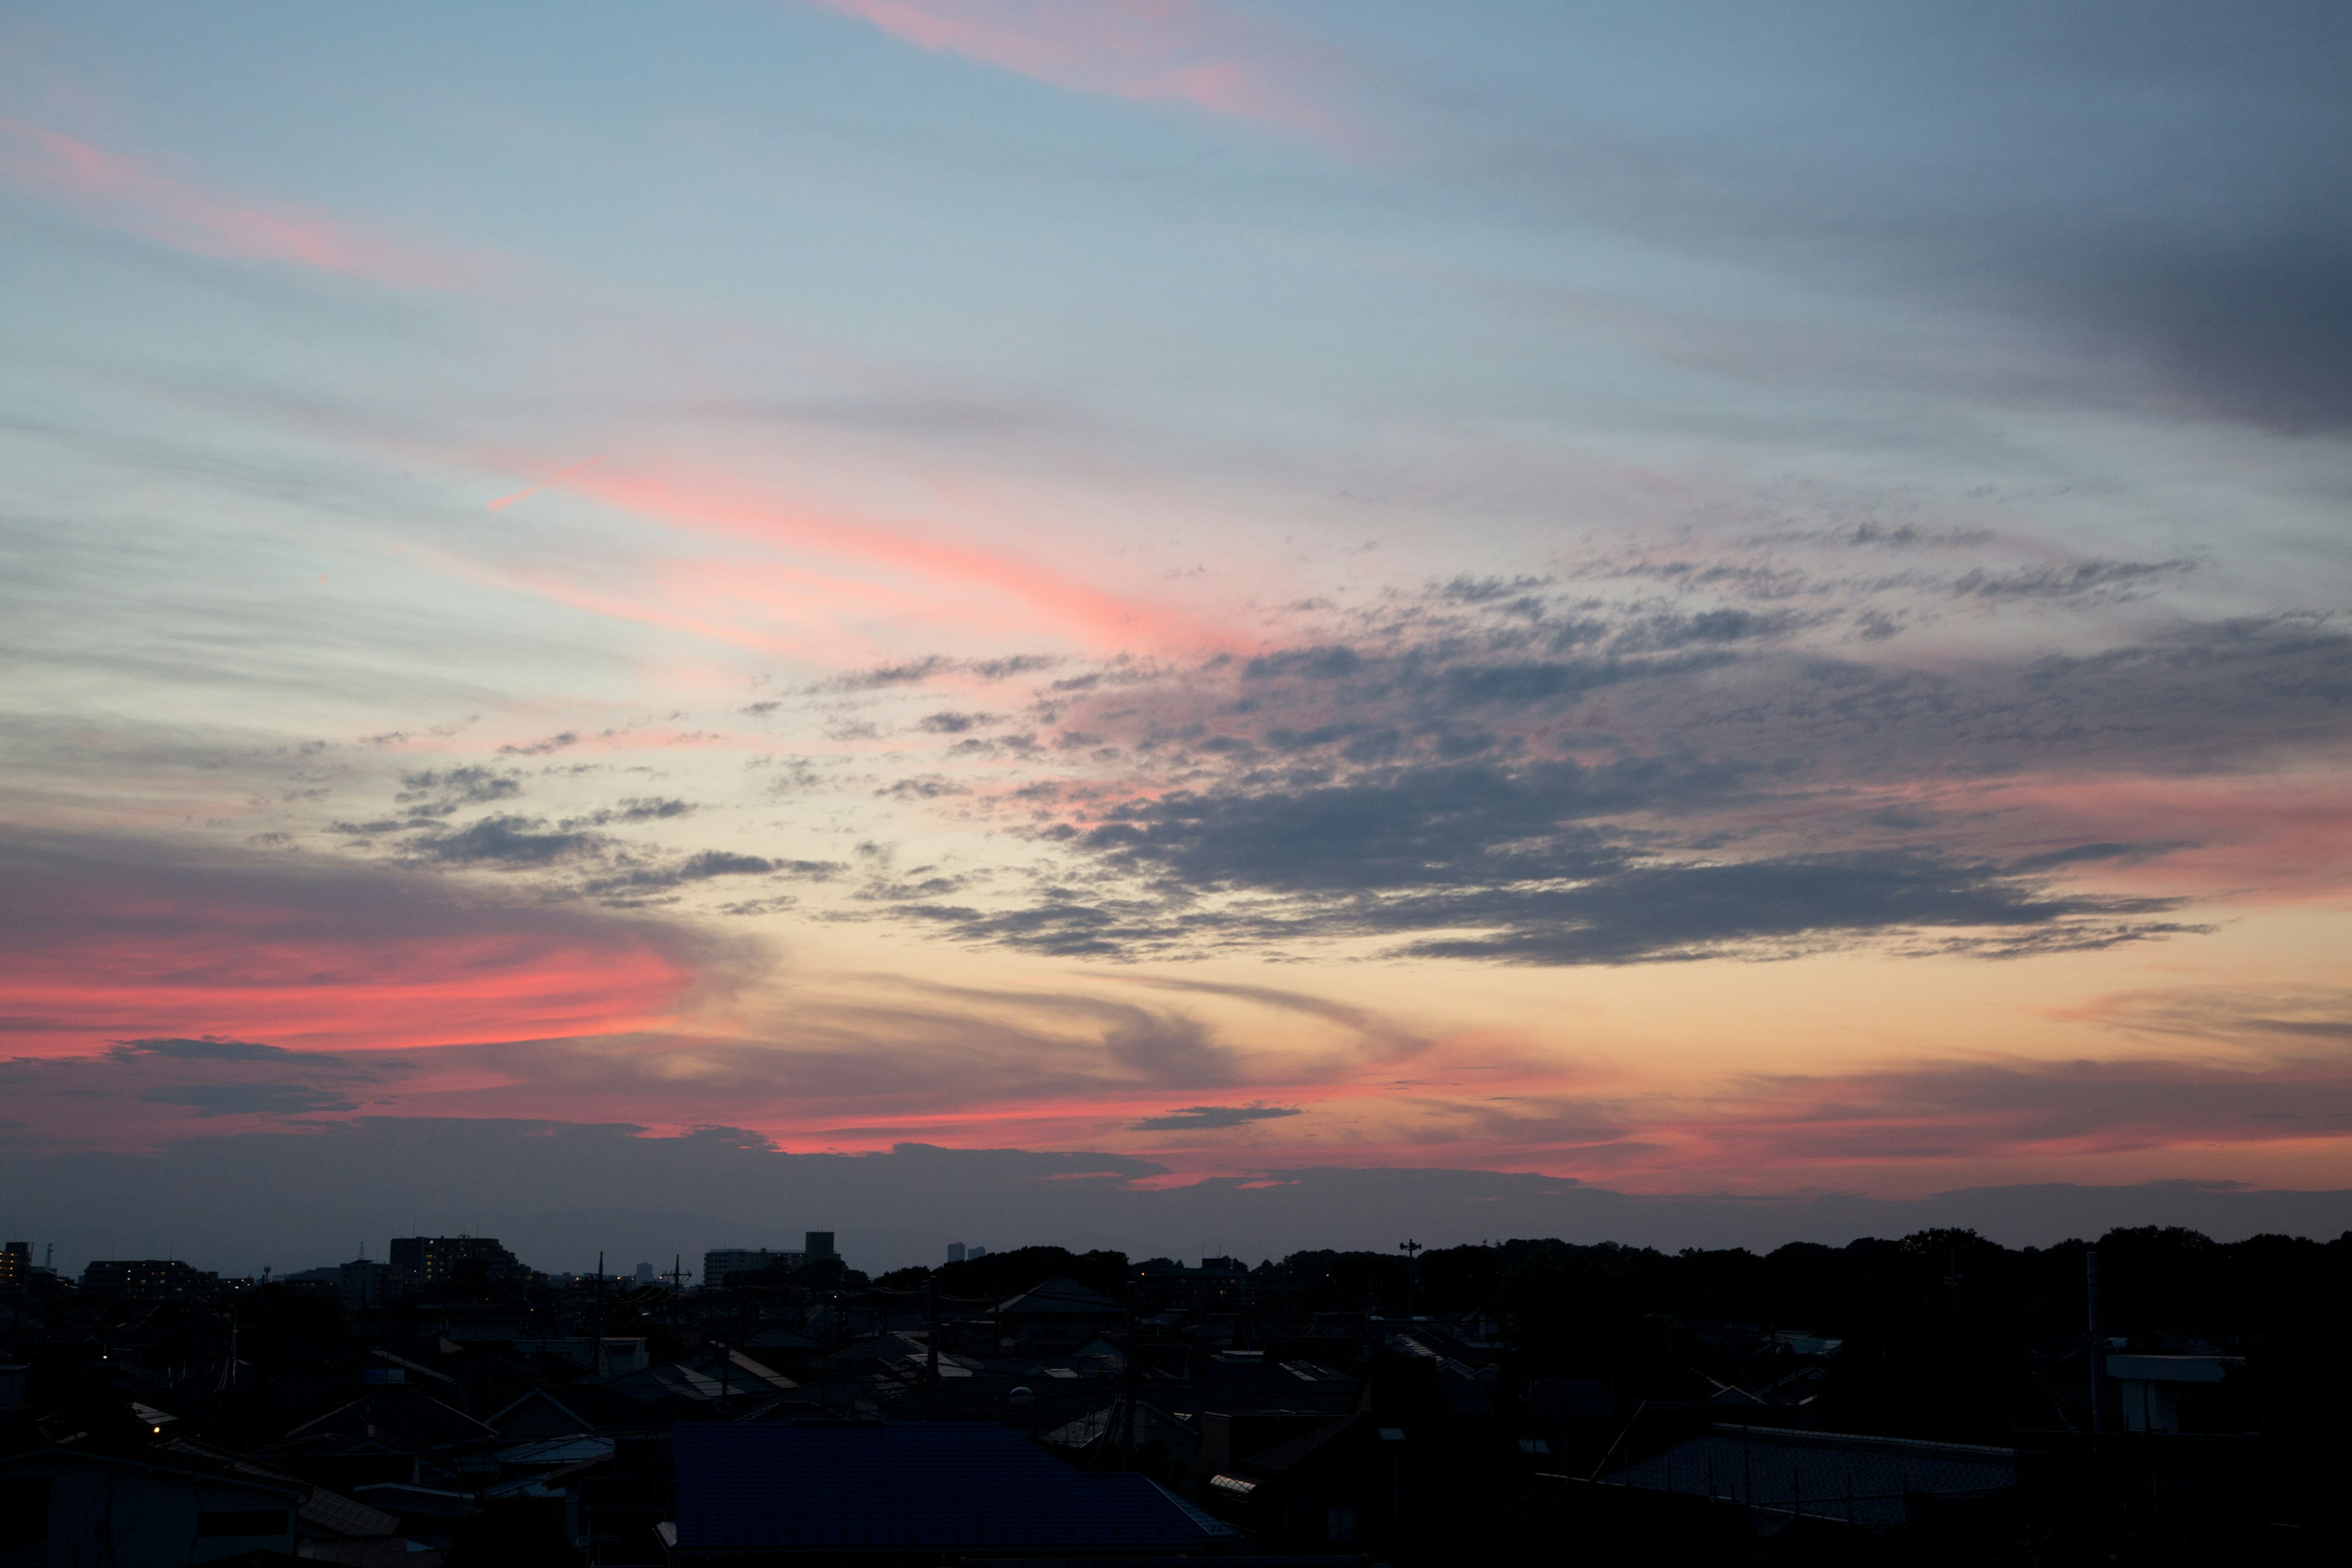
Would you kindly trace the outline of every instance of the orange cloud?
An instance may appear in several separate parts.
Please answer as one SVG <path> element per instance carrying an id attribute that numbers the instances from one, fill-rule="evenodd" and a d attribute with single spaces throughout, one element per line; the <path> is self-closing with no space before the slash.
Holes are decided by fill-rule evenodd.
<path id="1" fill-rule="evenodd" d="M 1284 78 L 1294 73 L 1299 49 L 1243 16 L 1201 0 L 812 0 L 827 9 L 867 22 L 890 36 L 925 48 L 952 53 L 1065 89 L 1129 100 L 1180 103 L 1205 112 L 1336 142 L 1346 136 L 1331 117 L 1309 105 Z"/>
<path id="2" fill-rule="evenodd" d="M 288 265 L 401 289 L 457 289 L 478 279 L 480 266 L 371 236 L 320 214 L 255 204 L 215 192 L 58 132 L 13 120 L 0 119 L 0 177 L 66 203 L 89 219 L 195 255 Z"/>

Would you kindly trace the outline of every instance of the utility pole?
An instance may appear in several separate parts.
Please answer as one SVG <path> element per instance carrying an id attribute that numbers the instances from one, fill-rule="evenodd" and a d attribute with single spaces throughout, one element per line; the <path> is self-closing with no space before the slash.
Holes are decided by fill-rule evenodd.
<path id="1" fill-rule="evenodd" d="M 2102 1319 L 2101 1289 L 2097 1251 L 2090 1248 L 2085 1254 L 2091 1405 L 2090 1428 L 2095 1447 L 2102 1430 L 2101 1399 L 2104 1364 L 2104 1339 Z"/>
<path id="2" fill-rule="evenodd" d="M 1131 1472 L 1135 1468 L 1137 1395 L 1139 1378 L 1136 1308 L 1137 1276 L 1130 1271 L 1127 1293 L 1127 1329 L 1123 1373 L 1124 1468 Z"/>
<path id="3" fill-rule="evenodd" d="M 927 1359 L 925 1421 L 936 1421 L 936 1405 L 940 1379 L 940 1328 L 937 1304 L 935 1281 L 926 1277 Z"/>
<path id="4" fill-rule="evenodd" d="M 1416 1240 L 1408 1239 L 1405 1243 L 1400 1245 L 1400 1250 L 1404 1252 L 1407 1258 L 1408 1268 L 1407 1272 L 1406 1317 L 1410 1320 L 1414 1314 L 1414 1289 L 1418 1252 L 1425 1248 Z"/>

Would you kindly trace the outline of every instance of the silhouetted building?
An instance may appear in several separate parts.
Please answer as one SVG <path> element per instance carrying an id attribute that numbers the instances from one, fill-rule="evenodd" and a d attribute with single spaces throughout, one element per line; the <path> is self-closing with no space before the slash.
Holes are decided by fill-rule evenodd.
<path id="1" fill-rule="evenodd" d="M 209 1296 L 219 1285 L 218 1276 L 174 1259 L 96 1260 L 87 1265 L 82 1279 L 82 1289 L 91 1293 L 136 1300 L 169 1300 Z"/>
<path id="2" fill-rule="evenodd" d="M 1001 1303 L 996 1311 L 1006 1333 L 1019 1342 L 1024 1349 L 1081 1345 L 1102 1333 L 1124 1327 L 1127 1307 L 1072 1279 L 1054 1279 Z"/>
<path id="3" fill-rule="evenodd" d="M 959 1241 L 948 1244 L 946 1260 L 950 1264 L 965 1261 L 966 1254 L 965 1244 Z"/>
<path id="4" fill-rule="evenodd" d="M 726 1289 L 735 1275 L 756 1273 L 778 1266 L 796 1269 L 805 1259 L 805 1253 L 761 1248 L 725 1248 L 708 1250 L 704 1256 L 703 1283 L 706 1289 Z"/>
<path id="5" fill-rule="evenodd" d="M 481 1262 L 485 1283 L 527 1280 L 530 1271 L 495 1238 L 469 1237 L 394 1237 L 390 1243 L 389 1264 L 393 1282 L 407 1289 L 425 1289 L 447 1284 L 458 1277 L 459 1265 Z"/>
<path id="6" fill-rule="evenodd" d="M 804 1233 L 804 1247 L 798 1251 L 740 1248 L 711 1249 L 704 1255 L 703 1285 L 708 1289 L 726 1289 L 732 1276 L 754 1273 L 781 1266 L 787 1269 L 797 1269 L 814 1260 L 837 1258 L 833 1231 L 811 1231 Z"/>
<path id="7" fill-rule="evenodd" d="M 11 1241 L 0 1252 L 0 1292 L 23 1290 L 29 1281 L 32 1271 L 29 1242 Z"/>
<path id="8" fill-rule="evenodd" d="M 1234 1308 L 1247 1302 L 1249 1291 L 1249 1268 L 1238 1258 L 1228 1257 L 1204 1257 L 1197 1268 L 1186 1268 L 1180 1262 L 1157 1260 L 1139 1266 L 1137 1279 L 1139 1300 L 1148 1310 L 1181 1310 L 1208 1311 Z"/>
<path id="9" fill-rule="evenodd" d="M 2126 1431 L 2168 1434 L 2214 1431 L 2228 1425 L 2215 1419 L 2223 1408 L 2223 1387 L 2232 1368 L 2243 1366 L 2243 1357 L 2208 1354 L 2113 1354 L 2105 1359 L 2106 1374 L 2119 1384 L 2121 1411 Z"/>
<path id="10" fill-rule="evenodd" d="M 158 1447 L 85 1437 L 9 1456 L 0 1463 L 0 1556 L 9 1563 L 199 1563 L 265 1551 L 293 1555 L 297 1542 L 297 1513 L 311 1488 L 283 1477 Z"/>
<path id="11" fill-rule="evenodd" d="M 2014 1448 L 1717 1424 L 1672 1447 L 1625 1467 L 1609 1479 L 1610 1486 L 1724 1500 L 1769 1514 L 1806 1516 L 1881 1529 L 1906 1528 L 1922 1503 L 1980 1500 L 2006 1492 L 2017 1484 L 2019 1460 Z"/>

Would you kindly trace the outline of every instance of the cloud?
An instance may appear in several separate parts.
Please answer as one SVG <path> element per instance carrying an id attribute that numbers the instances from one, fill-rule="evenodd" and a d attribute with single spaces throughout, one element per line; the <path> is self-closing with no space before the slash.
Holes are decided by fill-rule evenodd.
<path id="1" fill-rule="evenodd" d="M 523 793 L 520 778 L 512 773 L 500 773 L 478 765 L 463 765 L 437 771 L 422 771 L 403 775 L 401 790 L 394 796 L 396 804 L 405 806 L 411 817 L 446 817 L 466 805 L 481 805 L 519 796 Z"/>
<path id="2" fill-rule="evenodd" d="M 929 654 L 915 659 L 850 672 L 822 682 L 814 689 L 824 691 L 866 691 L 921 683 L 941 676 L 966 674 L 992 681 L 1055 668 L 1067 661 L 1056 655 L 1013 655 L 989 658 L 961 659 Z"/>
<path id="3" fill-rule="evenodd" d="M 215 1037 L 195 1039 L 162 1037 L 113 1041 L 113 1053 L 117 1056 L 151 1056 L 177 1060 L 224 1061 L 282 1060 L 299 1055 L 277 1047 Z"/>
<path id="4" fill-rule="evenodd" d="M 12 893 L 0 906 L 0 994 L 10 998 L 0 1029 L 22 1048 L 47 1054 L 86 1052 L 110 1041 L 117 1057 L 158 1063 L 284 1064 L 319 1049 L 552 1036 L 635 1028 L 672 1015 L 688 994 L 757 963 L 756 950 L 670 926 L 451 888 L 440 878 L 313 857 L 194 848 L 162 839 L 27 833 L 0 830 L 0 873 Z"/>
<path id="5" fill-rule="evenodd" d="M 482 263 L 438 254 L 375 236 L 318 213 L 266 205 L 220 193 L 111 151 L 41 126 L 0 117 L 0 177 L 58 199 L 89 219 L 194 255 L 281 265 L 403 290 L 470 289 L 486 274 Z"/>
<path id="6" fill-rule="evenodd" d="M 2018 1059 L 1925 1061 L 1832 1075 L 1786 1075 L 1754 1079 L 1740 1109 L 1690 1131 L 1708 1147 L 1710 1162 L 1980 1163 L 2032 1152 L 2082 1155 L 2207 1143 L 2352 1139 L 2352 1073 L 2337 1059 L 2273 1055 L 2266 1060 L 2226 1061 L 2132 1058 L 2046 1062 Z"/>
<path id="7" fill-rule="evenodd" d="M 550 830 L 543 819 L 508 815 L 482 818 L 457 829 L 413 840 L 405 852 L 415 860 L 446 866 L 486 866 L 508 868 L 539 868 L 576 861 L 599 854 L 611 843 L 604 835 L 584 831 Z"/>
<path id="8" fill-rule="evenodd" d="M 543 755 L 577 744 L 579 738 L 578 732 L 572 731 L 566 731 L 532 742 L 522 744 L 502 744 L 498 748 L 499 754 L 515 755 Z"/>
<path id="9" fill-rule="evenodd" d="M 146 1102 L 190 1108 L 205 1118 L 232 1115 L 281 1115 L 357 1110 L 358 1103 L 330 1091 L 297 1084 L 255 1083 L 175 1086 L 147 1090 L 139 1097 Z"/>
<path id="10" fill-rule="evenodd" d="M 1296 79 L 1305 64 L 1302 50 L 1269 27 L 1212 0 L 811 0 L 825 8 L 869 23 L 890 36 L 924 48 L 951 53 L 1064 89 L 1122 100 L 1177 103 L 1205 112 L 1328 141 L 1345 139 L 1339 123 L 1301 97 Z"/>
<path id="11" fill-rule="evenodd" d="M 996 635 L 1011 625 L 1044 626 L 1082 646 L 1110 653 L 1137 646 L 1193 647 L 1222 645 L 1231 634 L 1181 605 L 1105 588 L 1071 570 L 1055 568 L 1001 542 L 1011 529 L 934 532 L 794 495 L 719 470 L 607 464 L 574 469 L 549 485 L 670 528 L 754 547 L 756 552 L 717 566 L 668 563 L 649 579 L 641 574 L 618 593 L 578 589 L 559 574 L 571 563 L 553 560 L 516 579 L 520 584 L 582 607 L 750 647 L 814 652 L 815 644 L 779 641 L 776 621 L 780 612 L 803 617 L 861 600 L 930 622 L 961 614 Z M 908 683 L 955 668 L 995 679 L 1022 670 L 1025 658 L 952 660 L 933 657 L 871 671 L 865 686 Z M 829 563 L 824 574 L 769 560 L 778 551 Z M 821 684 L 839 690 L 862 689 L 856 676 Z"/>
<path id="12" fill-rule="evenodd" d="M 1188 1107 L 1158 1115 L 1147 1117 L 1129 1124 L 1130 1131 L 1156 1131 L 1224 1129 L 1266 1120 L 1294 1117 L 1303 1114 L 1303 1109 L 1253 1104 L 1244 1107 L 1203 1106 Z"/>
<path id="13" fill-rule="evenodd" d="M 1821 613 L 1699 608 L 1690 589 L 1612 606 L 1570 583 L 1492 593 L 1451 583 L 1389 601 L 1348 639 L 1309 638 L 1252 658 L 1126 673 L 1115 689 L 1069 677 L 1038 696 L 1038 715 L 1087 736 L 1093 756 L 1041 748 L 1031 760 L 1062 769 L 967 809 L 1013 821 L 1056 861 L 973 900 L 913 897 L 898 912 L 958 938 L 1070 957 L 1166 957 L 1371 938 L 1407 956 L 1553 965 L 1790 955 L 1858 942 L 1906 952 L 2008 957 L 2109 947 L 2207 929 L 2173 912 L 2226 873 L 2189 868 L 2200 844 L 2266 835 L 2259 803 L 2206 805 L 2198 842 L 2171 830 L 2187 797 L 2118 814 L 2157 777 L 2240 774 L 2263 744 L 2352 749 L 2352 638 L 2324 616 L 2181 623 L 2089 653 L 1992 650 L 1914 668 L 1806 646 Z M 2081 599 L 2171 568 L 2092 563 L 1981 576 L 1970 592 Z M 1905 574 L 1902 593 L 1949 597 L 1967 578 Z M 931 774 L 882 786 L 908 797 L 960 786 Z"/>
<path id="14" fill-rule="evenodd" d="M 1207 855 L 1224 873 L 1222 883 L 1135 900 L 1074 897 L 1002 912 L 933 904 L 907 906 L 904 914 L 941 924 L 961 939 L 1074 956 L 1179 956 L 1233 948 L 1274 947 L 1367 936 L 1390 940 L 1397 955 L 1546 965 L 1689 962 L 1716 956 L 1783 957 L 1864 942 L 1896 942 L 1897 949 L 1994 956 L 2098 949 L 2209 928 L 2159 920 L 2178 900 L 2063 894 L 1990 865 L 1919 851 L 1846 852 L 1711 864 L 1627 864 L 1609 869 L 1610 853 L 1591 856 L 1589 876 L 1517 879 L 1482 877 L 1473 868 L 1450 880 L 1443 865 L 1411 865 L 1394 887 L 1376 884 L 1377 870 L 1350 864 L 1335 837 L 1323 861 L 1349 885 L 1269 884 L 1251 879 L 1255 868 L 1215 849 Z M 1193 898 L 1222 887 L 1267 896 L 1207 907 Z M 1512 845 L 1513 858 L 1558 863 L 1573 854 Z"/>
<path id="15" fill-rule="evenodd" d="M 692 815 L 699 809 L 694 803 L 673 797 L 625 797 L 616 806 L 598 809 L 579 816 L 563 818 L 560 826 L 567 828 L 605 826 L 615 822 L 635 823 L 681 818 Z"/>
<path id="16" fill-rule="evenodd" d="M 1137 1010 L 1105 1031 L 1102 1040 L 1110 1060 L 1135 1076 L 1154 1083 L 1207 1086 L 1234 1082 L 1239 1067 L 1237 1054 L 1215 1041 L 1209 1027 L 1200 1020 L 1181 1015 L 1160 1015 Z"/>
<path id="17" fill-rule="evenodd" d="M 2187 560 L 2158 562 L 2131 562 L 2090 560 L 2062 566 L 2043 566 L 2003 573 L 1971 571 L 1952 584 L 1955 594 L 1987 598 L 2026 598 L 2082 600 L 2096 595 L 2110 596 L 2132 584 L 2144 584 L 2147 580 L 2193 571 L 2196 563 Z"/>
<path id="18" fill-rule="evenodd" d="M 919 728 L 929 733 L 954 735 L 962 734 L 975 728 L 995 722 L 997 716 L 982 712 L 961 712 L 950 710 L 938 712 L 927 716 L 919 722 Z"/>
<path id="19" fill-rule="evenodd" d="M 1928 349 L 1853 327 L 1852 348 L 1832 374 L 1941 386 L 2076 409 L 2089 404 L 2234 421 L 2299 435 L 2352 430 L 2352 222 L 2338 201 L 2352 118 L 2337 85 L 2352 63 L 2352 43 L 2325 8 L 2287 5 L 2241 16 L 2186 4 L 2140 8 L 2121 45 L 2111 5 L 1999 4 L 1983 8 L 1964 43 L 1927 12 L 1885 16 L 1862 30 L 1831 9 L 1769 22 L 1737 6 L 1706 7 L 1704 25 L 1633 18 L 1603 43 L 1556 34 L 1528 46 L 1559 47 L 1568 77 L 1667 78 L 1718 107 L 1722 134 L 1669 115 L 1653 123 L 1587 121 L 1532 144 L 1517 141 L 1478 161 L 1488 179 L 1571 223 L 1610 225 L 1657 246 L 1780 270 L 1793 293 L 1874 298 L 1938 327 Z M 1724 327 L 1696 331 L 1678 314 L 1660 344 L 1684 360 L 1788 384 L 1793 364 L 1821 346 L 1780 334 L 1743 354 Z M 1959 331 L 1998 345 L 1984 361 L 1949 347 Z"/>
<path id="20" fill-rule="evenodd" d="M 784 875 L 823 881 L 846 868 L 839 863 L 800 860 L 779 860 L 729 851 L 709 850 L 653 864 L 628 864 L 616 870 L 590 877 L 580 884 L 582 892 L 610 900 L 620 895 L 642 895 L 721 878 L 746 876 Z"/>

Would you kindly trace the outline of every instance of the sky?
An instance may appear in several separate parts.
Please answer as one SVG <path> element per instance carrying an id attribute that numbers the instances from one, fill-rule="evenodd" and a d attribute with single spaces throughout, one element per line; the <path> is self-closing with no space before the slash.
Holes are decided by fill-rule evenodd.
<path id="1" fill-rule="evenodd" d="M 513 1173 L 555 1145 L 654 1241 L 768 1246 L 847 1211 L 912 1260 L 967 1230 L 1184 1251 L 1380 1224 L 1407 1191 L 1431 1242 L 1490 1235 L 1496 1193 L 1598 1193 L 1590 1227 L 1640 1214 L 1893 1215 L 1944 1193 L 2117 1191 L 2158 1218 L 2235 1193 L 2243 1226 L 2318 1224 L 2302 1194 L 2352 1190 L 2352 624 L 2351 14 L 2332 4 L 1405 4 L 1384 0 L 713 0 L 671 6 L 18 4 L 0 26 L 0 1224 L 79 1249 L 163 1248 L 86 1200 L 192 1171 L 223 1257 L 516 1216 Z M 709 1149 L 782 1184 L 772 1223 L 694 1206 Z M 1186 1193 L 1295 1218 L 1152 1220 Z M 1125 1194 L 1082 1225 L 1055 1183 Z M 330 1214 L 297 1189 L 377 1172 Z"/>

